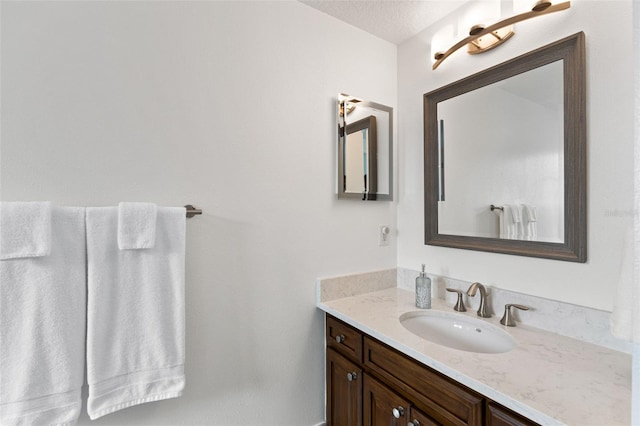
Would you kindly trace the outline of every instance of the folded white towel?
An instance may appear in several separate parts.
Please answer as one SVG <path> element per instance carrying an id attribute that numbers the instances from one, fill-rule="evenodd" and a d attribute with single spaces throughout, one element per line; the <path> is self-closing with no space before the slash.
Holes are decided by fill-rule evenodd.
<path id="1" fill-rule="evenodd" d="M 49 256 L 51 243 L 51 202 L 0 202 L 0 259 L 24 258 L 44 256 Z"/>
<path id="2" fill-rule="evenodd" d="M 118 207 L 118 245 L 120 250 L 133 249 L 146 249 L 153 248 L 155 244 L 156 232 L 157 205 L 150 203 L 131 203 L 121 202 Z"/>
<path id="3" fill-rule="evenodd" d="M 118 211 L 117 207 L 87 208 L 87 257 L 88 261 L 87 334 L 87 377 L 89 386 L 88 413 L 92 420 L 115 411 L 138 404 L 181 396 L 184 386 L 184 346 L 185 212 L 184 208 L 158 208 L 155 247 L 145 250 L 119 250 L 117 239 Z"/>
<path id="4" fill-rule="evenodd" d="M 50 207 L 51 250 L 48 256 L 0 260 L 0 279 L 2 296 L 0 302 L 0 422 L 2 426 L 16 425 L 70 425 L 75 423 L 81 409 L 81 388 L 84 381 L 86 288 L 85 211 L 82 207 Z"/>

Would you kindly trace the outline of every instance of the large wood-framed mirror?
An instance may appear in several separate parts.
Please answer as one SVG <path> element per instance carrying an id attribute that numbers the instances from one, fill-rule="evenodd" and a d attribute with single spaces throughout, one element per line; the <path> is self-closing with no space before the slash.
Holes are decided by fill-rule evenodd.
<path id="1" fill-rule="evenodd" d="M 431 245 L 579 262 L 587 262 L 586 195 L 586 102 L 585 35 L 581 32 L 445 86 L 424 95 L 424 173 L 425 195 L 425 244 Z"/>

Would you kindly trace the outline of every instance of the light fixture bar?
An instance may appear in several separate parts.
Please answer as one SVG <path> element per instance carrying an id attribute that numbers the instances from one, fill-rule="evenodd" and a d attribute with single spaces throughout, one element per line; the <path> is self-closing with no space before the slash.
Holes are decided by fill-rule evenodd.
<path id="1" fill-rule="evenodd" d="M 486 35 L 490 35 L 501 29 L 522 21 L 530 19 L 534 17 L 564 10 L 570 8 L 570 0 L 559 4 L 545 6 L 548 2 L 540 2 L 535 5 L 531 11 L 516 15 L 493 24 L 479 31 L 475 30 L 473 34 L 461 40 L 455 44 L 444 53 L 440 52 L 435 54 L 436 61 L 431 68 L 434 70 L 449 56 L 462 47 Z M 472 53 L 481 53 L 481 51 L 475 51 Z M 501 44 L 505 39 L 497 44 Z M 483 51 L 490 50 L 485 48 Z"/>

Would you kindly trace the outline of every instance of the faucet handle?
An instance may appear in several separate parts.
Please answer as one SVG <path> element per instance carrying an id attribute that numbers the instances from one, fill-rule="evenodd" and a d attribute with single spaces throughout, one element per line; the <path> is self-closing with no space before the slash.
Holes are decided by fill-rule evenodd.
<path id="1" fill-rule="evenodd" d="M 512 307 L 523 310 L 529 310 L 530 308 L 526 306 L 518 304 L 505 304 L 505 310 L 504 314 L 500 322 L 501 324 L 506 326 L 515 327 L 516 323 L 510 308 Z"/>
<path id="2" fill-rule="evenodd" d="M 463 291 L 461 290 L 450 288 L 446 288 L 447 291 L 457 293 L 457 301 L 453 309 L 456 311 L 462 312 L 466 312 L 466 308 L 464 304 L 462 296 L 463 296 Z"/>

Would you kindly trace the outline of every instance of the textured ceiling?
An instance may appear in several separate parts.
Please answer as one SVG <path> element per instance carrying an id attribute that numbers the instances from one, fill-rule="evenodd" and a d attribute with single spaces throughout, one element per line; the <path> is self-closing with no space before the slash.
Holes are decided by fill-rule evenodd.
<path id="1" fill-rule="evenodd" d="M 388 41 L 398 44 L 410 38 L 453 11 L 469 0 L 327 0 L 300 0 L 301 2 Z"/>

